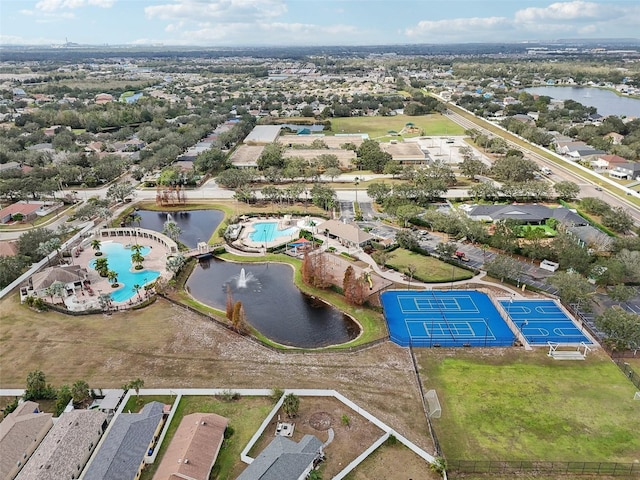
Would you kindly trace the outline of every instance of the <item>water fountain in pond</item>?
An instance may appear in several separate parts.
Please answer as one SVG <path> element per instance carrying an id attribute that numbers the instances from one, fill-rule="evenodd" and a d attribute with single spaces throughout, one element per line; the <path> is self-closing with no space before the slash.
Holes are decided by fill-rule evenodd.
<path id="1" fill-rule="evenodd" d="M 250 272 L 247 273 L 243 267 L 239 274 L 231 277 L 236 280 L 236 288 L 247 288 L 249 283 L 257 280 L 254 275 Z"/>

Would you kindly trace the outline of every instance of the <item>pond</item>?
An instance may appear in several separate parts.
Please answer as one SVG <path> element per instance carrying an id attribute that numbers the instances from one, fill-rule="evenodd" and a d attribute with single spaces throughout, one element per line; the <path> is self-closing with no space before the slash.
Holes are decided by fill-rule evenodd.
<path id="1" fill-rule="evenodd" d="M 224 216 L 223 212 L 216 210 L 197 210 L 173 212 L 170 213 L 145 210 L 137 210 L 136 212 L 141 218 L 140 227 L 160 232 L 164 230 L 164 225 L 170 214 L 173 221 L 181 228 L 182 232 L 178 240 L 191 248 L 197 247 L 198 241 L 202 241 L 207 242 L 213 233 L 219 226 Z M 138 226 L 134 222 L 133 226 Z"/>
<path id="2" fill-rule="evenodd" d="M 347 315 L 317 299 L 301 292 L 293 283 L 293 271 L 291 266 L 283 264 L 265 263 L 233 263 L 214 259 L 199 263 L 187 282 L 188 291 L 198 300 L 217 309 L 225 310 L 227 297 L 227 285 L 230 289 L 234 301 L 242 301 L 248 323 L 270 339 L 281 344 L 306 348 L 315 348 L 348 342 L 359 335 L 360 327 Z"/>
<path id="3" fill-rule="evenodd" d="M 530 94 L 546 96 L 560 100 L 573 100 L 586 106 L 596 107 L 599 114 L 605 116 L 609 115 L 626 116 L 633 116 L 640 117 L 640 99 L 619 96 L 615 93 L 605 89 L 585 87 L 543 86 L 541 87 L 535 87 L 524 89 Z"/>

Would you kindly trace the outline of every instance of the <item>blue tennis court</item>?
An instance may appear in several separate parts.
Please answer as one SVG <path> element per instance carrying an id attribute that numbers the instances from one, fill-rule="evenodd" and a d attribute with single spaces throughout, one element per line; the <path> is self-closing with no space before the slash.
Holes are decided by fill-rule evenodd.
<path id="1" fill-rule="evenodd" d="M 530 345 L 545 345 L 549 342 L 568 344 L 579 344 L 583 342 L 587 344 L 592 343 L 581 331 L 572 320 L 554 300 L 519 300 L 515 301 L 503 300 L 501 304 L 516 326 L 522 333 Z"/>
<path id="2" fill-rule="evenodd" d="M 402 346 L 426 347 L 481 346 L 511 346 L 515 338 L 513 333 L 487 295 L 474 291 L 395 291 L 382 292 L 381 299 L 390 334 L 391 340 Z"/>

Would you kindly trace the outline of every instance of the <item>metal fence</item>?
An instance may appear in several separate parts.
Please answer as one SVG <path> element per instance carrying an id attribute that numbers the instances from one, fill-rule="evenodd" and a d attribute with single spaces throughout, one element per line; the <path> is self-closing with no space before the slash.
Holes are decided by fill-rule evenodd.
<path id="1" fill-rule="evenodd" d="M 513 346 L 517 340 L 516 336 L 501 337 L 485 336 L 471 338 L 467 337 L 463 338 L 459 338 L 454 336 L 450 338 L 443 338 L 439 337 L 435 339 L 430 338 L 413 338 L 403 339 L 390 335 L 389 339 L 395 343 L 403 347 L 418 348 L 460 347 L 504 347 Z"/>
<path id="2" fill-rule="evenodd" d="M 615 359 L 614 361 L 623 372 L 636 387 L 636 388 L 640 389 L 640 375 L 633 370 L 629 364 L 620 359 Z"/>
<path id="3" fill-rule="evenodd" d="M 640 464 L 628 463 L 598 462 L 556 462 L 534 461 L 507 461 L 465 460 L 447 460 L 447 468 L 448 472 L 468 473 L 501 474 L 534 473 L 565 475 L 601 475 L 627 477 L 640 477 Z"/>

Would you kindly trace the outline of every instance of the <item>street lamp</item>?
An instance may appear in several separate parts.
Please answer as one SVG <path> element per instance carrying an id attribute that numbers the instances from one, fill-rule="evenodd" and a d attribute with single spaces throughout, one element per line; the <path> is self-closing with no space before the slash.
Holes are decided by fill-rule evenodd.
<path id="1" fill-rule="evenodd" d="M 355 200 L 356 204 L 358 203 L 357 190 L 358 192 L 357 188 L 360 182 L 360 178 L 359 177 L 355 177 L 354 181 L 355 187 Z"/>

